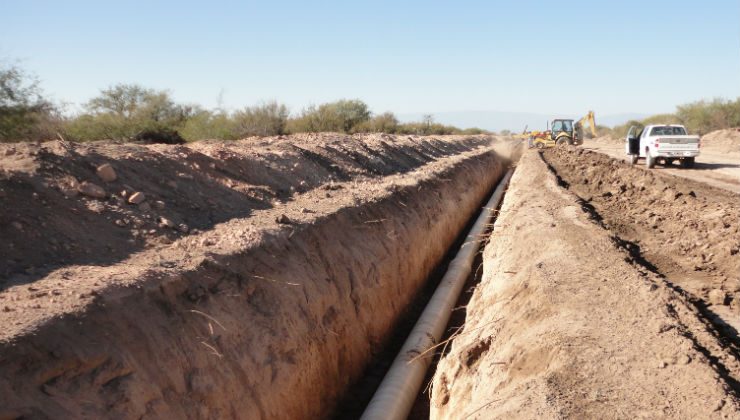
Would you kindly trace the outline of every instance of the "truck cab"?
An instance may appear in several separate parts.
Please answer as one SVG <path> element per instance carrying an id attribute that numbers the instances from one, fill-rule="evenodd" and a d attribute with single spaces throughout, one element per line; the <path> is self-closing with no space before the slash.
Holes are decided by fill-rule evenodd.
<path id="1" fill-rule="evenodd" d="M 625 139 L 625 150 L 632 164 L 636 164 L 639 158 L 645 158 L 646 168 L 652 168 L 659 162 L 665 165 L 671 165 L 676 161 L 680 161 L 682 167 L 689 168 L 694 166 L 695 158 L 699 155 L 700 141 L 698 136 L 688 135 L 685 127 L 681 125 L 648 125 L 643 128 L 636 126 L 631 126 Z"/>

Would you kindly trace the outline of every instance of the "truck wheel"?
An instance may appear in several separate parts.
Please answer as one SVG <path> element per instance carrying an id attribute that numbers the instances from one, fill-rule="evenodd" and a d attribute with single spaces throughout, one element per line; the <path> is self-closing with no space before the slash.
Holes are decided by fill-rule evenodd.
<path id="1" fill-rule="evenodd" d="M 630 155 L 630 163 L 631 165 L 635 165 L 638 161 L 639 157 L 640 156 L 632 154 L 634 155 Z"/>
<path id="2" fill-rule="evenodd" d="M 674 159 L 665 159 L 665 166 L 672 166 L 674 162 Z"/>
<path id="3" fill-rule="evenodd" d="M 646 168 L 651 169 L 655 167 L 655 158 L 651 156 L 649 149 L 646 153 Z"/>
<path id="4" fill-rule="evenodd" d="M 684 168 L 693 168 L 695 163 L 695 158 L 693 157 L 686 157 L 688 158 L 683 158 L 681 161 L 681 166 Z"/>

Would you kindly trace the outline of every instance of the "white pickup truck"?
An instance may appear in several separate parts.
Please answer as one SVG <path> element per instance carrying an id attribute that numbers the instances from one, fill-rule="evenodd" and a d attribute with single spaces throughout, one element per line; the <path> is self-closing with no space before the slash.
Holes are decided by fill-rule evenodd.
<path id="1" fill-rule="evenodd" d="M 645 158 L 647 168 L 653 168 L 658 161 L 666 165 L 672 165 L 676 160 L 680 161 L 682 167 L 689 168 L 693 167 L 696 158 L 699 154 L 700 144 L 699 136 L 688 135 L 685 127 L 681 125 L 649 125 L 642 128 L 635 126 L 631 127 L 625 140 L 625 148 L 632 164 L 636 164 L 639 158 Z"/>

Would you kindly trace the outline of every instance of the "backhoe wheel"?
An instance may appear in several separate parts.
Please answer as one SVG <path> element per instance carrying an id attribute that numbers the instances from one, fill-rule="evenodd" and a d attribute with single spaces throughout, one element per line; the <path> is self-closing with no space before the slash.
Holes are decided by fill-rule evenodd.
<path id="1" fill-rule="evenodd" d="M 637 162 L 639 157 L 640 156 L 632 154 L 634 155 L 630 155 L 630 163 L 631 165 L 635 165 Z"/>
<path id="2" fill-rule="evenodd" d="M 568 139 L 564 137 L 562 137 L 558 139 L 557 138 L 556 145 L 561 146 L 568 144 L 569 144 Z"/>
<path id="3" fill-rule="evenodd" d="M 695 158 L 693 157 L 686 157 L 688 158 L 683 158 L 681 161 L 681 166 L 684 168 L 693 168 L 695 163 Z"/>
<path id="4" fill-rule="evenodd" d="M 545 147 L 543 142 L 537 142 L 535 146 L 538 149 L 544 149 L 544 147 Z"/>
<path id="5" fill-rule="evenodd" d="M 646 168 L 651 169 L 655 167 L 656 160 L 655 158 L 651 156 L 650 151 L 647 151 L 646 154 Z"/>

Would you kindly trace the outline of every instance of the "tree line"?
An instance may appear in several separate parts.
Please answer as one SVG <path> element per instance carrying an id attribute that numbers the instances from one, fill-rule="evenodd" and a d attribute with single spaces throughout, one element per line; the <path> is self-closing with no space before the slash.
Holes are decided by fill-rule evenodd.
<path id="1" fill-rule="evenodd" d="M 177 103 L 168 91 L 151 89 L 135 84 L 118 84 L 101 90 L 99 94 L 84 104 L 83 111 L 75 115 L 65 115 L 57 105 L 45 98 L 37 80 L 29 76 L 16 66 L 0 67 L 0 141 L 46 140 L 59 137 L 74 141 L 88 141 L 105 139 L 122 140 L 151 140 L 169 143 L 207 139 L 235 140 L 251 136 L 264 136 L 311 132 L 372 133 L 435 135 L 454 134 L 479 134 L 488 132 L 477 128 L 464 129 L 436 123 L 431 115 L 427 115 L 419 122 L 401 123 L 391 111 L 375 115 L 363 101 L 355 99 L 345 99 L 305 108 L 293 115 L 286 105 L 273 101 L 268 101 L 234 111 L 219 109 L 207 109 L 198 105 Z"/>
<path id="2" fill-rule="evenodd" d="M 600 127 L 600 132 L 619 137 L 624 137 L 631 126 L 643 127 L 652 124 L 683 124 L 691 134 L 703 135 L 716 130 L 736 127 L 740 127 L 740 98 L 733 100 L 716 98 L 711 100 L 701 100 L 677 106 L 674 113 L 660 114 L 654 115 L 641 120 L 632 120 L 610 129 L 604 129 Z"/>

